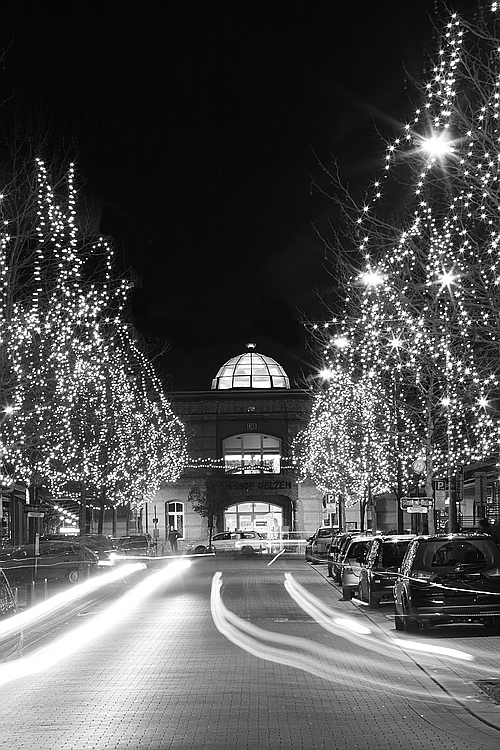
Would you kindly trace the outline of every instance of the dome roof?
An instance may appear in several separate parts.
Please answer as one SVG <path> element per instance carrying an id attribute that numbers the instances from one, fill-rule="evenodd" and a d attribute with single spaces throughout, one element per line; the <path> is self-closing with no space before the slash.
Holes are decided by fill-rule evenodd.
<path id="1" fill-rule="evenodd" d="M 273 359 L 253 351 L 248 351 L 227 361 L 220 369 L 212 382 L 211 389 L 225 389 L 242 388 L 255 389 L 290 388 L 289 379 L 282 367 Z"/>

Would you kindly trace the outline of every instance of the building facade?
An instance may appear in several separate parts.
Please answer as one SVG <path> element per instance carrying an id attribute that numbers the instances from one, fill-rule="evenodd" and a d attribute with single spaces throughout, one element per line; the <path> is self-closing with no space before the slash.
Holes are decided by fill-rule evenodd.
<path id="1" fill-rule="evenodd" d="M 222 366 L 212 382 L 212 390 L 200 392 L 177 392 L 170 395 L 173 409 L 187 428 L 189 465 L 179 480 L 163 487 L 148 506 L 142 525 L 161 542 L 167 540 L 169 527 L 174 527 L 180 534 L 181 542 L 207 538 L 207 520 L 193 511 L 188 496 L 193 485 L 203 487 L 206 477 L 219 468 L 227 500 L 226 510 L 215 519 L 216 531 L 254 529 L 270 539 L 293 533 L 302 537 L 311 535 L 326 519 L 321 495 L 312 482 L 298 482 L 291 455 L 293 439 L 306 426 L 310 411 L 310 394 L 306 391 L 291 389 L 287 375 L 276 361 L 251 349 Z"/>

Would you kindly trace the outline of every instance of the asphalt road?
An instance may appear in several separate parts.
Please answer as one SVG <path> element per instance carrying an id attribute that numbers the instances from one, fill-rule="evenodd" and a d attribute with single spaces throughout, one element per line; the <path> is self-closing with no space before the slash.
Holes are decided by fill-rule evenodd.
<path id="1" fill-rule="evenodd" d="M 43 637 L 38 644 L 32 636 L 27 656 L 10 673 L 0 664 L 0 748 L 36 750 L 263 750 L 364 750 L 497 749 L 500 745 L 500 705 L 486 696 L 477 683 L 500 679 L 500 636 L 486 635 L 482 627 L 432 629 L 411 639 L 394 631 L 391 604 L 373 612 L 354 602 L 343 602 L 339 591 L 326 577 L 326 567 L 306 564 L 301 556 L 283 555 L 270 565 L 271 558 L 196 557 L 192 565 L 169 580 L 156 568 L 101 596 L 52 618 L 53 638 L 47 624 L 36 625 Z M 39 658 L 34 674 L 28 658 Z M 41 662 L 39 648 L 48 648 Z"/>

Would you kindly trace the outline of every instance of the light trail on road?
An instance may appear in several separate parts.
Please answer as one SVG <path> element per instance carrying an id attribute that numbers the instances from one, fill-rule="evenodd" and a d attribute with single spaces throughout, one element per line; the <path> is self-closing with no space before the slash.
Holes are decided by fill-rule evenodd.
<path id="1" fill-rule="evenodd" d="M 277 554 L 275 556 L 268 564 L 267 562 L 267 567 L 268 567 L 274 563 L 285 551 L 285 549 L 284 549 Z"/>
<path id="2" fill-rule="evenodd" d="M 0 623 L 0 638 L 10 633 L 21 630 L 39 621 L 48 615 L 54 613 L 71 602 L 76 601 L 103 587 L 126 577 L 139 570 L 145 569 L 145 565 L 140 562 L 118 567 L 110 572 L 84 582 L 53 596 L 46 600 L 24 611 L 19 613 Z"/>
<path id="3" fill-rule="evenodd" d="M 90 621 L 79 627 L 73 629 L 64 636 L 47 646 L 41 648 L 29 656 L 5 663 L 0 665 L 0 685 L 8 683 L 16 679 L 45 671 L 80 650 L 115 626 L 121 621 L 142 601 L 167 582 L 172 579 L 191 566 L 190 560 L 178 560 L 171 563 L 138 584 L 100 614 L 96 614 Z"/>
<path id="4" fill-rule="evenodd" d="M 379 651 L 380 647 L 378 639 L 374 639 L 369 628 L 364 627 L 360 628 L 359 623 L 353 619 L 343 620 L 333 617 L 333 611 L 296 581 L 290 573 L 285 573 L 285 588 L 289 594 L 297 603 L 305 611 L 323 627 L 330 632 L 338 634 L 338 627 L 345 627 L 345 632 L 342 632 L 343 637 L 347 638 L 353 642 L 360 644 L 359 635 L 371 636 L 362 640 L 362 645 L 366 648 Z M 399 649 L 422 651 L 465 661 L 473 661 L 474 657 L 469 653 L 445 647 L 425 643 L 425 648 L 419 642 L 391 637 L 388 645 L 388 649 L 397 649 L 399 655 Z"/>
<path id="5" fill-rule="evenodd" d="M 345 651 L 305 638 L 263 629 L 241 618 L 226 608 L 221 597 L 222 574 L 218 571 L 212 578 L 211 609 L 214 624 L 222 635 L 239 647 L 258 658 L 289 666 L 312 674 L 328 681 L 352 687 L 354 678 L 356 686 L 384 693 L 393 692 L 426 702 L 434 698 L 443 701 L 452 701 L 455 697 L 440 690 L 431 691 L 408 685 L 408 667 L 404 660 L 409 658 L 412 651 L 428 657 L 434 667 L 437 658 L 461 662 L 472 662 L 474 658 L 472 654 L 455 649 L 418 641 L 379 636 L 354 618 L 341 616 L 297 583 L 291 574 L 285 573 L 285 587 L 290 595 L 320 626 L 340 639 L 347 640 L 356 646 L 355 652 L 349 655 L 349 664 L 346 668 L 342 663 L 345 659 Z M 474 664 L 474 671 L 491 675 L 491 667 Z M 372 657 L 368 663 L 364 649 L 372 653 Z"/>

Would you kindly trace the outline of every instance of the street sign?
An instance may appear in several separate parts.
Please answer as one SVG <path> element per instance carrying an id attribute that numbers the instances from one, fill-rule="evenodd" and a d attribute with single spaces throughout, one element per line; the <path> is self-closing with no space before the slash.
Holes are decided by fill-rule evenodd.
<path id="1" fill-rule="evenodd" d="M 28 512 L 27 514 L 28 518 L 32 517 L 33 518 L 43 518 L 45 514 L 43 512 L 39 512 L 33 511 L 35 512 Z"/>
<path id="2" fill-rule="evenodd" d="M 460 503 L 463 499 L 464 472 L 463 466 L 456 466 L 456 501 Z"/>
<path id="3" fill-rule="evenodd" d="M 405 497 L 407 498 L 401 498 L 400 503 L 400 507 L 407 512 L 412 513 L 427 513 L 433 506 L 433 499 L 428 497 L 417 497 L 411 498 Z"/>
<path id="4" fill-rule="evenodd" d="M 429 497 L 403 497 L 400 501 L 402 508 L 410 507 L 416 505 L 420 505 L 426 507 L 432 507 L 433 503 L 433 498 Z"/>
<path id="5" fill-rule="evenodd" d="M 445 508 L 446 494 L 446 480 L 441 479 L 437 479 L 432 482 L 433 487 L 433 491 L 436 509 L 442 510 Z"/>
<path id="6" fill-rule="evenodd" d="M 417 459 L 413 462 L 412 466 L 412 470 L 416 473 L 420 474 L 424 473 L 426 469 L 426 465 L 425 460 L 421 459 Z"/>
<path id="7" fill-rule="evenodd" d="M 404 508 L 407 513 L 417 514 L 419 513 L 421 514 L 430 512 L 428 507 L 420 506 L 415 506 L 413 507 Z"/>

